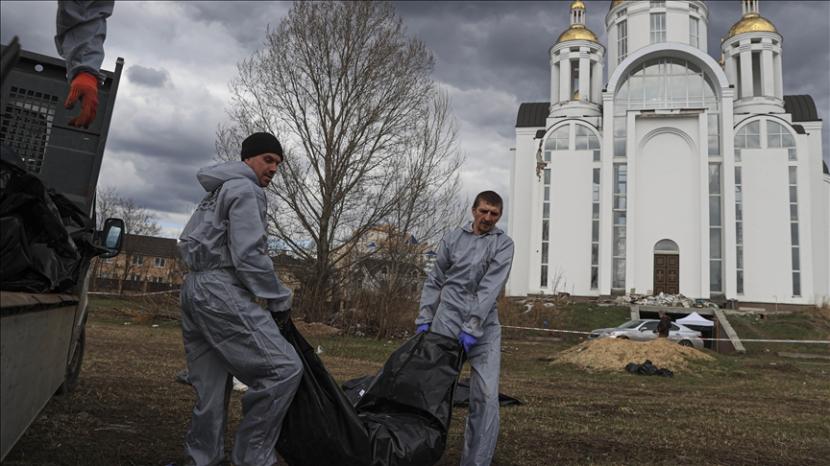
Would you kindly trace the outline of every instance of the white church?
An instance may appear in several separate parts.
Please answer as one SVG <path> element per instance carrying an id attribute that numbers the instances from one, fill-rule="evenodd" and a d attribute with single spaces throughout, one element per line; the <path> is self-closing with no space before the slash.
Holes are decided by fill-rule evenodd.
<path id="1" fill-rule="evenodd" d="M 681 293 L 689 297 L 767 303 L 822 304 L 830 299 L 830 175 L 822 160 L 822 122 L 810 95 L 783 96 L 782 59 L 785 41 L 771 21 L 760 15 L 758 0 L 741 0 L 743 14 L 723 36 L 720 61 L 707 54 L 708 8 L 705 1 L 612 1 L 604 20 L 609 44 L 603 45 L 586 26 L 585 3 L 575 0 L 570 5 L 570 25 L 550 49 L 550 102 L 522 103 L 518 111 L 511 179 L 509 233 L 515 241 L 515 257 L 507 289 L 508 296 L 566 293 L 582 296 L 629 294 Z"/>

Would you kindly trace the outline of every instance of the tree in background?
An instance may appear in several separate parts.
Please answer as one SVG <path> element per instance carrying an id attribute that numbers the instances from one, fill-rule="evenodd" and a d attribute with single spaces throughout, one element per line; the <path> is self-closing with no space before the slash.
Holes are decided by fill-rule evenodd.
<path id="1" fill-rule="evenodd" d="M 401 316 L 408 325 L 414 318 L 427 267 L 426 254 L 435 248 L 442 235 L 451 227 L 461 221 L 465 204 L 459 201 L 459 184 L 458 171 L 463 160 L 455 148 L 455 128 L 451 121 L 448 100 L 442 93 L 431 102 L 431 118 L 423 121 L 412 134 L 407 147 L 411 153 L 404 159 L 405 165 L 394 180 L 396 190 L 402 193 L 385 220 L 385 239 L 379 242 L 370 257 L 381 265 L 382 273 L 376 283 L 377 288 L 370 301 L 372 309 L 372 326 L 376 327 L 378 338 L 386 338 L 400 324 Z M 402 310 L 412 311 L 407 315 L 400 316 Z"/>
<path id="2" fill-rule="evenodd" d="M 238 65 L 238 77 L 229 85 L 234 99 L 229 110 L 231 124 L 219 128 L 216 147 L 221 158 L 238 161 L 239 144 L 244 137 L 255 131 L 270 131 L 279 137 L 288 155 L 278 171 L 280 175 L 269 189 L 269 231 L 296 256 L 312 265 L 302 278 L 302 310 L 309 320 L 324 320 L 332 314 L 332 305 L 341 298 L 345 275 L 342 266 L 371 227 L 386 223 L 400 224 L 400 228 L 414 228 L 405 218 L 440 216 L 441 197 L 458 188 L 457 171 L 461 161 L 454 149 L 455 134 L 448 116 L 448 102 L 432 81 L 433 57 L 421 42 L 406 36 L 402 23 L 389 2 L 297 2 L 277 28 L 267 34 L 265 47 Z"/>
<path id="3" fill-rule="evenodd" d="M 131 198 L 122 197 L 113 187 L 98 189 L 96 196 L 96 221 L 98 230 L 103 229 L 103 222 L 108 218 L 121 218 L 125 224 L 125 234 L 153 236 L 158 235 L 161 230 L 155 215 L 145 208 L 139 205 Z M 143 275 L 150 264 L 141 257 L 133 255 L 128 250 L 123 250 L 121 256 L 123 256 L 123 263 L 121 268 L 118 272 L 118 294 L 123 293 L 123 283 L 133 274 Z M 94 281 L 99 276 L 101 267 L 101 260 L 96 258 L 93 270 L 93 288 L 95 285 Z"/>

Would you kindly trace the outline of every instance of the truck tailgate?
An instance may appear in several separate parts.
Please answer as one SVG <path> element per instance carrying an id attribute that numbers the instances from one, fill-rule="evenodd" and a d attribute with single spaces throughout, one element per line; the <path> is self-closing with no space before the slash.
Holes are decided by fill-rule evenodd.
<path id="1" fill-rule="evenodd" d="M 2 415 L 2 433 L 0 437 L 0 458 L 4 457 L 62 383 L 64 379 L 78 300 L 77 296 L 62 294 L 41 294 L 0 291 L 0 411 Z"/>

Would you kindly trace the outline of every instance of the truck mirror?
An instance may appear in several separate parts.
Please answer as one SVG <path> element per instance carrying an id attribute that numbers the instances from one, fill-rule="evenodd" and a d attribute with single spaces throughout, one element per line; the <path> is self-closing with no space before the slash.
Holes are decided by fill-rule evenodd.
<path id="1" fill-rule="evenodd" d="M 107 249 L 107 253 L 101 255 L 102 258 L 109 258 L 117 256 L 120 252 L 122 245 L 125 227 L 123 219 L 113 218 L 105 219 L 102 237 L 103 239 L 103 247 Z"/>

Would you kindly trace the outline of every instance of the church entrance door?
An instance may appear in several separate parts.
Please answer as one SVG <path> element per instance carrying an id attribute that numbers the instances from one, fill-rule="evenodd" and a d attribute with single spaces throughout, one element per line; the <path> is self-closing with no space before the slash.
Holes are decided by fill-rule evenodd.
<path id="1" fill-rule="evenodd" d="M 654 269 L 653 292 L 655 295 L 661 292 L 669 294 L 679 294 L 679 247 L 675 242 L 669 239 L 664 239 L 657 242 L 654 247 Z"/>
<path id="2" fill-rule="evenodd" d="M 664 254 L 654 253 L 654 278 L 653 293 L 658 294 L 661 292 L 669 294 L 679 294 L 679 254 Z"/>

